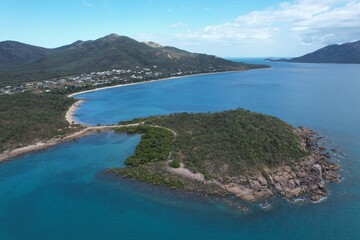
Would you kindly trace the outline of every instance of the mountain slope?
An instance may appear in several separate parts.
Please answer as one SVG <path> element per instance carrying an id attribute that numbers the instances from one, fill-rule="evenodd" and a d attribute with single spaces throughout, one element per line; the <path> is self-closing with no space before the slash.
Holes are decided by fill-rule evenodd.
<path id="1" fill-rule="evenodd" d="M 6 58 L 7 55 L 0 59 L 0 82 L 8 82 L 12 81 L 21 82 L 39 80 L 49 78 L 96 71 L 101 71 L 113 69 L 128 69 L 156 67 L 159 71 L 166 71 L 170 72 L 181 71 L 202 71 L 206 72 L 212 69 L 217 69 L 222 71 L 237 70 L 244 70 L 252 68 L 264 67 L 265 66 L 251 65 L 233 62 L 205 54 L 198 54 L 192 53 L 171 47 L 163 47 L 157 44 L 142 43 L 127 37 L 111 34 L 93 41 L 78 41 L 66 46 L 54 49 L 46 49 L 23 44 L 24 50 L 15 58 Z M 12 49 L 8 47 L 7 52 L 12 53 Z M 0 47 L 4 44 L 0 42 Z M 28 49 L 29 55 L 25 50 Z"/>
<path id="2" fill-rule="evenodd" d="M 355 42 L 347 43 L 339 45 L 330 45 L 313 52 L 300 57 L 293 58 L 288 60 L 281 59 L 280 61 L 296 62 L 309 63 L 360 63 L 360 41 Z"/>
<path id="3" fill-rule="evenodd" d="M 45 56 L 51 53 L 51 50 L 44 48 L 34 46 L 14 41 L 5 41 L 0 43 L 0 68 L 2 69 L 9 68 L 13 68 L 20 65 L 30 62 Z"/>

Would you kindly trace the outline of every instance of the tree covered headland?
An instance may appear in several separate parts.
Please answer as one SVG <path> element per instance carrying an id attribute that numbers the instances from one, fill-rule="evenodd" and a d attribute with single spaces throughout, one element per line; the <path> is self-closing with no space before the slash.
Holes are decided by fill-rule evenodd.
<path id="1" fill-rule="evenodd" d="M 142 125 L 132 127 L 121 127 L 115 130 L 118 132 L 126 132 L 129 134 L 133 134 L 137 133 L 142 135 L 141 141 L 136 148 L 134 155 L 128 158 L 125 162 L 126 165 L 135 167 L 149 162 L 154 162 L 163 161 L 167 160 L 169 153 L 171 149 L 171 145 L 173 137 L 173 135 L 170 131 L 163 128 L 154 127 Z"/>
<path id="2" fill-rule="evenodd" d="M 181 113 L 165 116 L 136 119 L 125 123 L 140 123 L 140 125 L 129 129 L 125 128 L 119 130 L 131 133 L 142 133 L 142 139 L 133 156 L 126 160 L 126 164 L 131 167 L 125 170 L 117 170 L 117 174 L 127 171 L 125 175 L 138 179 L 144 180 L 136 176 L 137 167 L 141 165 L 141 172 L 148 166 L 149 171 L 153 172 L 154 166 L 151 162 L 165 160 L 165 156 L 169 155 L 177 163 L 175 167 L 179 167 L 178 162 L 183 163 L 190 171 L 203 173 L 206 177 L 237 176 L 245 173 L 249 170 L 267 167 L 271 168 L 284 164 L 289 164 L 309 154 L 301 146 L 301 140 L 291 126 L 277 118 L 241 109 L 215 113 Z M 163 154 L 161 158 L 156 155 L 154 151 L 158 151 Z M 166 128 L 176 132 L 175 138 Z M 151 138 L 148 131 L 143 129 L 151 129 Z M 148 126 L 161 126 L 162 128 Z M 161 135 L 166 134 L 167 138 Z"/>
<path id="3" fill-rule="evenodd" d="M 224 171 L 232 175 L 237 175 L 250 168 L 255 168 L 267 166 L 272 167 L 291 162 L 308 154 L 300 146 L 300 138 L 294 132 L 292 127 L 278 118 L 241 109 L 214 113 L 196 113 L 196 114 L 184 113 L 174 114 L 151 119 L 145 123 L 157 125 L 172 129 L 178 134 L 172 146 L 172 151 L 180 156 L 186 167 L 194 171 L 216 175 L 220 171 Z"/>
<path id="4" fill-rule="evenodd" d="M 24 94 L 4 95 L 0 96 L 0 152 L 1 152 L 7 149 L 11 149 L 31 144 L 37 141 L 49 139 L 55 136 L 64 134 L 70 131 L 68 122 L 64 118 L 66 112 L 75 100 L 62 95 L 50 94 L 36 94 L 22 93 Z"/>
<path id="5" fill-rule="evenodd" d="M 164 185 L 173 188 L 181 188 L 185 187 L 185 183 L 179 178 L 163 170 L 164 163 L 163 162 L 168 159 L 170 154 L 174 137 L 173 133 L 169 130 L 161 127 L 145 125 L 140 124 L 139 126 L 123 127 L 116 128 L 116 132 L 126 132 L 129 134 L 141 134 L 141 140 L 137 147 L 136 147 L 134 155 L 125 160 L 125 164 L 130 167 L 124 168 L 118 168 L 108 169 L 109 172 L 129 178 L 147 182 L 156 185 Z"/>

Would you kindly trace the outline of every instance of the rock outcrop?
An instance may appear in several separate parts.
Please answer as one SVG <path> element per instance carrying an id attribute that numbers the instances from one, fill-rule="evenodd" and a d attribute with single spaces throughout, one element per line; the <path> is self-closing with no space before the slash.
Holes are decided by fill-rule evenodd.
<path id="1" fill-rule="evenodd" d="M 309 155 L 299 160 L 292 163 L 292 165 L 285 165 L 273 168 L 265 168 L 260 171 L 256 170 L 249 172 L 244 176 L 235 177 L 222 181 L 218 179 L 204 182 L 208 184 L 216 185 L 221 189 L 246 201 L 254 201 L 264 199 L 275 195 L 279 195 L 288 199 L 294 199 L 302 195 L 307 196 L 311 201 L 315 202 L 319 201 L 325 197 L 327 193 L 326 186 L 326 182 L 339 182 L 339 177 L 336 172 L 341 168 L 338 165 L 327 161 L 329 155 L 325 152 L 326 148 L 317 144 L 315 139 L 322 139 L 318 137 L 314 138 L 315 133 L 311 130 L 300 126 L 296 131 L 299 136 L 303 139 L 302 148 L 309 150 Z"/>

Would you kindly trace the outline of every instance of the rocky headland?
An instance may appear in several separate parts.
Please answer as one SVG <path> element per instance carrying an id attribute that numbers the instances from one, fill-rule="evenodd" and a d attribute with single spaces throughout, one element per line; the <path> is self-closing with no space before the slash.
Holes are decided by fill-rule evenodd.
<path id="1" fill-rule="evenodd" d="M 267 118 L 258 120 L 264 130 L 256 133 L 257 142 L 252 139 L 247 140 L 255 144 L 247 146 L 251 148 L 255 146 L 262 145 L 256 153 L 261 154 L 261 149 L 271 149 L 271 146 L 263 146 L 277 136 L 288 136 L 290 140 L 284 139 L 274 145 L 281 147 L 272 148 L 273 152 L 279 155 L 268 163 L 263 163 L 260 158 L 255 161 L 256 166 L 251 163 L 244 163 L 245 159 L 232 162 L 225 157 L 211 158 L 211 150 L 205 151 L 199 141 L 207 142 L 205 147 L 209 148 L 208 142 L 212 140 L 211 137 L 205 137 L 201 140 L 196 141 L 199 137 L 194 130 L 190 132 L 184 116 L 178 117 L 176 125 L 167 118 L 175 118 L 170 116 L 163 120 L 153 118 L 146 120 L 142 120 L 142 124 L 152 124 L 158 128 L 158 124 L 171 131 L 174 141 L 169 153 L 164 152 L 163 161 L 150 161 L 146 163 L 136 164 L 127 164 L 132 167 L 109 170 L 118 175 L 143 181 L 158 185 L 165 185 L 176 188 L 182 188 L 192 191 L 202 192 L 206 194 L 233 195 L 245 201 L 258 201 L 274 196 L 280 196 L 290 200 L 295 200 L 299 198 L 306 198 L 313 202 L 318 202 L 325 198 L 328 192 L 326 186 L 328 182 L 338 182 L 340 178 L 337 173 L 340 168 L 337 164 L 329 161 L 330 154 L 324 146 L 318 142 L 324 138 L 319 136 L 313 131 L 304 127 L 293 128 L 280 122 L 277 133 L 274 129 L 270 130 L 271 121 L 281 121 L 273 118 Z M 214 144 L 219 148 L 212 151 L 227 152 L 226 146 L 233 149 L 229 143 L 217 139 L 222 145 Z M 218 125 L 209 124 L 206 129 L 219 138 Z M 277 161 L 278 156 L 290 156 L 293 152 L 293 156 L 301 156 L 296 158 Z M 203 156 L 197 163 L 191 159 L 198 157 L 192 153 L 199 151 Z M 236 166 L 240 169 L 247 169 L 238 174 L 234 170 Z M 182 119 L 181 124 L 188 127 L 184 128 L 178 126 L 178 119 Z M 252 126 L 257 127 L 256 120 L 250 119 Z M 249 114 L 249 112 L 240 112 L 244 110 L 237 110 L 236 114 Z M 295 143 L 282 148 L 286 141 Z M 237 149 L 231 156 L 243 153 Z M 181 140 L 185 133 L 187 139 L 186 143 Z M 229 112 L 225 115 L 231 118 L 233 112 Z M 135 152 L 135 160 L 140 152 Z M 192 134 L 194 142 L 189 139 Z M 190 145 L 188 153 L 186 144 Z M 238 137 L 246 138 L 246 134 Z M 262 134 L 266 135 L 266 138 L 261 138 Z M 139 149 L 147 148 L 142 145 Z M 189 153 L 191 158 L 186 158 Z M 288 130 L 282 130 L 280 126 Z M 202 115 L 203 120 L 207 118 Z M 269 131 L 269 135 L 264 132 Z M 266 139 L 263 143 L 261 139 Z M 139 159 L 144 159 L 144 155 Z M 283 150 L 276 151 L 280 148 Z M 259 117 L 250 115 L 252 117 Z"/>
<path id="2" fill-rule="evenodd" d="M 183 166 L 177 169 L 171 168 L 165 165 L 164 169 L 169 172 L 180 176 L 187 184 L 188 190 L 195 190 L 209 194 L 216 194 L 225 195 L 232 194 L 245 201 L 253 201 L 262 200 L 277 195 L 290 200 L 295 199 L 301 196 L 307 198 L 313 202 L 319 202 L 327 196 L 326 182 L 337 182 L 341 179 L 336 172 L 340 169 L 339 165 L 328 161 L 329 153 L 325 152 L 326 148 L 318 145 L 317 140 L 316 133 L 309 129 L 301 127 L 295 130 L 298 135 L 303 139 L 302 146 L 311 152 L 309 155 L 301 159 L 290 165 L 284 165 L 273 168 L 265 167 L 260 170 L 252 170 L 243 175 L 230 178 L 226 176 L 216 179 L 206 180 L 203 174 L 199 173 L 193 173 Z"/>

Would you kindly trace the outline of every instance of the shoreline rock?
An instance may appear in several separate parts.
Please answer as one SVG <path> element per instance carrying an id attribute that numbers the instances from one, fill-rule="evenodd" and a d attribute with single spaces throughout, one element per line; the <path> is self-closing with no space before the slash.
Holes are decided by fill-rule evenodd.
<path id="1" fill-rule="evenodd" d="M 341 169 L 338 164 L 327 161 L 330 156 L 326 153 L 324 153 L 325 147 L 318 145 L 317 141 L 323 137 L 317 137 L 315 132 L 307 128 L 300 127 L 294 131 L 303 139 L 302 147 L 310 151 L 310 155 L 295 162 L 291 165 L 285 165 L 277 167 L 271 169 L 266 167 L 261 170 L 256 170 L 248 172 L 246 176 L 240 176 L 223 181 L 218 179 L 201 181 L 201 186 L 194 187 L 194 182 L 197 179 L 192 179 L 189 188 L 194 190 L 195 189 L 202 192 L 220 194 L 232 194 L 245 201 L 259 201 L 274 196 L 280 196 L 290 200 L 296 199 L 301 196 L 313 202 L 319 202 L 327 196 L 326 182 L 338 182 L 340 179 L 336 172 Z"/>

